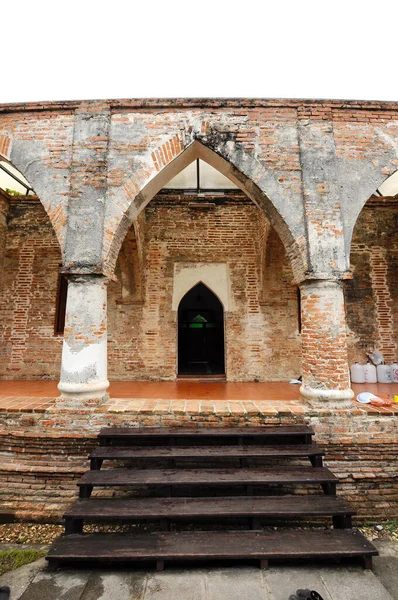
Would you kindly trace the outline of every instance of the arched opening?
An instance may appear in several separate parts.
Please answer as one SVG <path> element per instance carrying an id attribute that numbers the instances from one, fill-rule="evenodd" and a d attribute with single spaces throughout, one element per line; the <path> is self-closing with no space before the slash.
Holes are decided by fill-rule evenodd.
<path id="1" fill-rule="evenodd" d="M 187 292 L 180 302 L 178 309 L 178 375 L 225 375 L 224 325 L 224 309 L 219 299 L 204 283 L 199 283 Z"/>
<path id="2" fill-rule="evenodd" d="M 139 173 L 134 181 L 135 198 L 131 200 L 104 262 L 110 267 L 115 263 L 117 279 L 108 286 L 109 379 L 154 379 L 171 380 L 184 375 L 218 375 L 226 373 L 229 381 L 280 381 L 299 376 L 301 366 L 301 341 L 297 323 L 297 290 L 295 284 L 304 268 L 303 253 L 295 240 L 306 238 L 292 230 L 279 210 L 251 179 L 225 158 L 196 139 L 168 164 L 163 162 L 157 174 L 137 193 Z M 222 307 L 219 317 L 208 326 L 191 323 L 188 308 L 180 309 L 181 298 L 199 283 L 214 291 Z M 283 195 L 282 189 L 278 189 L 270 173 L 269 183 L 275 193 Z M 254 163 L 251 169 L 258 176 L 262 166 Z M 140 265 L 140 279 L 129 263 Z M 296 223 L 301 228 L 300 212 L 298 208 Z M 243 168 L 250 159 L 248 155 L 242 163 Z M 208 349 L 208 340 L 213 340 L 212 349 Z M 216 311 L 211 302 L 207 310 Z"/>
<path id="3" fill-rule="evenodd" d="M 194 189 L 163 188 L 147 205 L 130 228 L 124 242 L 116 264 L 117 279 L 108 285 L 109 376 L 111 380 L 172 380 L 186 373 L 226 373 L 227 381 L 285 381 L 301 374 L 301 338 L 298 329 L 298 301 L 292 266 L 280 237 L 259 208 L 240 189 L 206 189 L 203 194 Z M 215 364 L 207 365 L 204 356 L 190 358 L 190 362 L 203 362 L 195 367 L 178 364 L 184 353 L 178 350 L 178 333 L 181 320 L 180 301 L 200 282 L 211 290 L 222 304 L 224 314 L 224 352 Z M 201 327 L 191 327 L 199 340 Z"/>
<path id="4" fill-rule="evenodd" d="M 61 250 L 53 227 L 45 208 L 31 185 L 20 171 L 7 159 L 0 156 L 0 371 L 0 380 L 47 379 L 58 380 L 61 360 L 66 292 L 65 282 L 60 274 L 60 266 L 62 262 Z"/>
<path id="5" fill-rule="evenodd" d="M 301 281 L 308 268 L 303 206 L 300 194 L 292 191 L 292 186 L 283 187 L 285 179 L 270 169 L 265 169 L 252 154 L 247 154 L 240 148 L 236 151 L 236 165 L 231 157 L 231 143 L 227 139 L 217 144 L 217 140 L 203 140 L 195 139 L 181 152 L 170 159 L 168 153 L 162 155 L 162 161 L 156 162 L 157 151 L 152 152 L 153 164 L 143 164 L 120 191 L 119 205 L 124 208 L 123 215 L 113 221 L 114 230 L 108 227 L 108 241 L 104 243 L 104 253 L 103 260 L 106 272 L 113 273 L 122 243 L 130 226 L 159 192 L 169 186 L 172 179 L 181 177 L 181 173 L 188 168 L 192 171 L 199 160 L 211 179 L 211 171 L 219 173 L 214 179 L 217 187 L 219 178 L 229 181 L 229 188 L 241 190 L 263 213 L 277 232 L 290 259 L 296 280 Z M 201 192 L 201 196 L 206 195 L 206 189 L 202 189 L 199 179 L 194 191 L 189 184 L 189 191 Z M 262 188 L 268 188 L 267 193 Z M 213 150 L 214 145 L 218 151 Z"/>
<path id="6" fill-rule="evenodd" d="M 352 280 L 346 282 L 345 292 L 348 332 L 348 355 L 350 364 L 356 361 L 365 362 L 368 354 L 376 348 L 381 352 L 387 364 L 396 360 L 398 349 L 398 179 L 397 171 L 381 184 L 374 194 L 365 203 L 355 223 L 351 244 L 350 257 Z"/>

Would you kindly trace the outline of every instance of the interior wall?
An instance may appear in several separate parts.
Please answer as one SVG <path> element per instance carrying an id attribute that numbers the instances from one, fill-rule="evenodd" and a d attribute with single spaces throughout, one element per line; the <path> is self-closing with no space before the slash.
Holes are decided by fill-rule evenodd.
<path id="1" fill-rule="evenodd" d="M 63 337 L 54 335 L 54 326 L 59 266 L 61 262 L 61 253 L 54 231 L 43 207 L 38 199 L 30 197 L 12 197 L 9 202 L 0 295 L 0 379 L 59 379 L 62 343 Z"/>
<path id="2" fill-rule="evenodd" d="M 351 254 L 351 268 L 354 278 L 346 283 L 345 290 L 348 332 L 348 345 L 349 363 L 366 361 L 366 353 L 376 348 L 380 350 L 388 363 L 398 359 L 398 199 L 372 197 L 365 206 L 359 217 L 354 230 Z"/>
<path id="3" fill-rule="evenodd" d="M 270 227 L 257 207 L 240 192 L 224 195 L 208 195 L 204 198 L 182 194 L 159 194 L 147 206 L 140 227 L 145 229 L 142 282 L 143 288 L 142 302 L 123 299 L 123 277 L 120 272 L 125 254 L 123 248 L 118 265 L 119 281 L 109 284 L 108 324 L 109 338 L 108 350 L 110 379 L 174 379 L 176 375 L 177 355 L 177 311 L 172 309 L 175 263 L 201 264 L 210 263 L 226 264 L 228 268 L 231 296 L 230 308 L 225 312 L 226 379 L 233 381 L 262 380 L 285 380 L 300 374 L 300 336 L 298 330 L 298 301 L 291 270 L 281 242 L 276 234 L 268 235 Z"/>

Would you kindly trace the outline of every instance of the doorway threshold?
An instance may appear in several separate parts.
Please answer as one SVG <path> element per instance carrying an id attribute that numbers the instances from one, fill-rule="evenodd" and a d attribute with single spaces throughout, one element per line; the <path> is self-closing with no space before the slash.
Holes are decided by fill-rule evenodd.
<path id="1" fill-rule="evenodd" d="M 197 382 L 226 383 L 226 374 L 203 374 L 201 375 L 177 375 L 177 381 L 188 381 Z"/>

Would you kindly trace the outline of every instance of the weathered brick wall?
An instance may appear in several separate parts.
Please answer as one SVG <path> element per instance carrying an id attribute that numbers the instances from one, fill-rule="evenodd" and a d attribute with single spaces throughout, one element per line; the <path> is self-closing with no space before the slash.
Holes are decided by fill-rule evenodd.
<path id="1" fill-rule="evenodd" d="M 6 243 L 7 229 L 7 217 L 9 206 L 9 198 L 0 189 L 0 288 L 3 274 L 3 270 L 5 250 Z"/>
<path id="2" fill-rule="evenodd" d="M 351 258 L 353 279 L 346 282 L 345 291 L 347 312 L 349 362 L 364 361 L 367 353 L 376 347 L 381 351 L 387 363 L 398 359 L 398 206 L 398 199 L 378 199 L 374 196 L 365 206 L 357 222 L 352 243 Z"/>
<path id="3" fill-rule="evenodd" d="M 60 249 L 53 229 L 41 203 L 32 197 L 16 197 L 11 200 L 8 215 L 8 223 L 0 299 L 0 378 L 11 379 L 59 378 L 62 336 L 54 336 L 54 329 L 58 275 L 61 258 Z"/>
<path id="4" fill-rule="evenodd" d="M 50 216 L 62 246 L 65 239 L 68 211 L 82 191 L 76 181 L 94 182 L 91 200 L 85 193 L 84 201 L 75 216 L 83 222 L 87 211 L 93 216 L 102 214 L 95 192 L 107 183 L 108 196 L 104 200 L 105 220 L 102 229 L 100 217 L 95 237 L 88 225 L 79 229 L 80 233 L 65 255 L 66 264 L 75 268 L 94 238 L 104 235 L 102 253 L 105 265 L 99 264 L 97 251 L 92 256 L 92 270 L 101 268 L 110 271 L 126 232 L 135 214 L 156 190 L 154 178 L 196 140 L 204 146 L 221 168 L 228 170 L 262 206 L 289 252 L 297 275 L 303 275 L 306 268 L 315 273 L 325 270 L 338 273 L 347 268 L 350 235 L 357 216 L 369 196 L 398 165 L 395 148 L 398 126 L 398 103 L 300 100 L 237 100 L 153 99 L 80 102 L 33 103 L 18 105 L 0 105 L 0 149 L 23 173 L 39 195 Z M 90 129 L 89 121 L 99 125 Z"/>
<path id="5" fill-rule="evenodd" d="M 141 258 L 133 229 L 127 245 L 133 269 L 118 270 L 119 282 L 109 284 L 109 359 L 110 375 L 112 379 L 173 378 L 176 370 L 177 316 L 171 309 L 174 261 L 227 261 L 235 274 L 233 288 L 236 310 L 227 315 L 227 353 L 232 344 L 235 352 L 229 356 L 228 378 L 283 380 L 301 373 L 301 351 L 298 330 L 297 287 L 293 284 L 291 269 L 280 239 L 252 203 L 241 198 L 235 211 L 232 201 L 223 205 L 219 196 L 216 210 L 200 211 L 188 208 L 191 197 L 173 198 L 168 194 L 167 201 L 159 195 L 140 217 L 141 252 L 145 253 L 146 259 Z M 2 334 L 0 376 L 4 378 L 58 378 L 62 337 L 53 334 L 58 269 L 61 259 L 58 244 L 43 207 L 37 200 L 14 198 L 11 202 L 7 237 L 5 227 L 6 201 L 2 205 L 2 240 L 6 242 L 0 322 Z M 364 360 L 366 352 L 376 345 L 390 362 L 396 357 L 398 334 L 398 243 L 396 235 L 397 201 L 372 200 L 364 207 L 355 229 L 351 256 L 354 279 L 346 283 L 346 305 L 349 336 L 349 362 Z M 213 228 L 220 220 L 224 224 L 215 236 Z"/>
<path id="6" fill-rule="evenodd" d="M 360 520 L 369 519 L 391 519 L 397 517 L 398 485 L 396 474 L 398 466 L 398 445 L 396 439 L 396 417 L 390 414 L 358 414 L 362 411 L 318 411 L 312 410 L 299 417 L 280 413 L 265 418 L 262 413 L 247 415 L 238 414 L 224 415 L 190 413 L 172 414 L 165 412 L 156 414 L 130 413 L 119 414 L 93 413 L 89 411 L 52 413 L 46 415 L 13 413 L 0 415 L 0 502 L 2 515 L 29 521 L 47 521 L 60 520 L 64 511 L 77 496 L 76 482 L 89 467 L 87 457 L 90 450 L 97 445 L 96 436 L 100 428 L 105 425 L 122 426 L 171 426 L 236 427 L 304 423 L 314 428 L 316 443 L 326 451 L 325 463 L 339 479 L 338 494 L 350 501 Z M 320 488 L 309 488 L 307 492 L 322 493 Z M 297 487 L 298 493 L 306 493 L 306 488 Z"/>
<path id="7" fill-rule="evenodd" d="M 226 367 L 228 380 L 283 380 L 300 374 L 301 349 L 298 328 L 297 288 L 293 283 L 292 271 L 280 240 L 274 230 L 266 237 L 262 235 L 264 218 L 254 204 L 241 194 L 232 193 L 224 197 L 206 195 L 205 203 L 214 203 L 214 208 L 190 208 L 189 203 L 200 204 L 200 197 L 178 195 L 158 195 L 145 209 L 145 291 L 142 303 L 135 301 L 133 293 L 130 301 L 124 296 L 123 275 L 118 267 L 121 281 L 109 285 L 109 358 L 110 376 L 115 379 L 174 378 L 176 374 L 177 350 L 177 312 L 172 310 L 174 262 L 197 263 L 227 263 L 229 268 L 233 308 L 225 314 Z M 125 252 L 122 247 L 123 262 Z"/>
<path id="8" fill-rule="evenodd" d="M 152 99 L 54 103 L 0 106 L 0 151 L 27 177 L 46 209 L 64 251 L 64 267 L 75 273 L 111 275 L 125 234 L 138 214 L 169 178 L 199 155 L 239 184 L 263 211 L 285 246 L 297 284 L 304 279 L 341 279 L 348 270 L 351 234 L 358 215 L 367 199 L 397 167 L 398 103 L 297 100 L 249 100 Z M 385 331 L 388 308 L 379 282 L 375 299 L 378 312 L 377 329 L 383 332 L 383 343 L 388 356 L 394 355 L 393 330 Z M 374 251 L 370 270 L 381 280 L 390 272 L 382 256 Z M 344 345 L 337 342 L 339 356 L 329 355 L 330 371 L 340 369 L 346 353 Z M 325 381 L 313 370 L 312 383 L 316 388 L 333 384 L 333 380 Z M 259 344 L 254 339 L 250 360 L 254 366 Z M 149 331 L 145 338 L 149 349 L 157 336 Z M 342 373 L 339 384 L 341 389 L 348 387 L 348 377 Z M 333 327 L 323 332 L 333 346 Z M 138 312 L 141 307 L 126 304 L 124 310 Z M 134 360 L 145 364 L 137 349 Z"/>

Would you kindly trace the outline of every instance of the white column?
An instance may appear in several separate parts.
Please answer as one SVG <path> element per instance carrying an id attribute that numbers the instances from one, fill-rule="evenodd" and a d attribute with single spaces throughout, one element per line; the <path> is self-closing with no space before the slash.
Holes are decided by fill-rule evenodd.
<path id="1" fill-rule="evenodd" d="M 61 398 L 103 398 L 110 383 L 107 379 L 107 285 L 108 281 L 104 276 L 90 275 L 71 275 L 68 279 L 68 290 L 61 370 L 61 379 L 58 387 L 61 392 Z"/>

